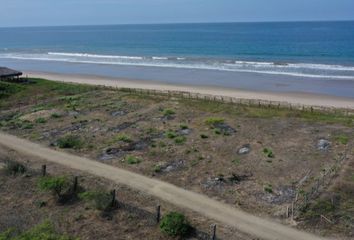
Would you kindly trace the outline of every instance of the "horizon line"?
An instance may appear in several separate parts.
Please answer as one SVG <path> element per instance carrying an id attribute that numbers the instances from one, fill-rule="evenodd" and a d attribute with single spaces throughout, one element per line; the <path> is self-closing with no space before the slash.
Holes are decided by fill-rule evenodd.
<path id="1" fill-rule="evenodd" d="M 105 23 L 99 24 L 78 24 L 56 25 L 39 25 L 5 26 L 0 26 L 0 28 L 26 28 L 49 27 L 69 27 L 102 26 L 118 26 L 141 25 L 171 25 L 194 24 L 226 24 L 243 23 L 247 24 L 248 23 L 305 23 L 328 22 L 353 22 L 354 20 L 354 19 L 340 19 L 336 20 L 297 20 L 271 21 L 273 20 L 267 21 L 227 21 L 205 22 L 173 22 L 151 23 L 111 23 L 103 24 Z"/>

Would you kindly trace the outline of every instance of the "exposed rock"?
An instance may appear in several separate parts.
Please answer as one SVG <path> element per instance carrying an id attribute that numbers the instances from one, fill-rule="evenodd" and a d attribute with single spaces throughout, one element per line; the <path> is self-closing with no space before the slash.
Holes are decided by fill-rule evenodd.
<path id="1" fill-rule="evenodd" d="M 185 161 L 183 160 L 176 160 L 178 161 L 174 161 L 169 163 L 164 166 L 161 167 L 161 171 L 164 172 L 170 172 L 178 170 L 184 167 L 185 163 Z"/>
<path id="2" fill-rule="evenodd" d="M 118 148 L 108 148 L 106 149 L 105 149 L 103 153 L 98 157 L 99 160 L 104 161 L 110 160 L 114 158 L 123 156 L 124 154 L 125 153 Z"/>
<path id="3" fill-rule="evenodd" d="M 320 139 L 317 144 L 317 148 L 320 150 L 325 151 L 323 150 L 328 150 L 331 144 L 328 140 L 324 139 Z"/>
<path id="4" fill-rule="evenodd" d="M 126 112 L 124 111 L 114 111 L 116 112 L 112 112 L 111 115 L 111 116 L 115 117 L 122 116 L 126 115 Z"/>
<path id="5" fill-rule="evenodd" d="M 193 131 L 190 129 L 182 129 L 177 132 L 181 135 L 188 135 Z"/>
<path id="6" fill-rule="evenodd" d="M 225 123 L 217 123 L 213 125 L 214 127 L 214 128 L 218 129 L 225 135 L 231 135 L 237 132 L 236 130 L 227 124 Z"/>
<path id="7" fill-rule="evenodd" d="M 237 152 L 239 155 L 243 155 L 248 154 L 251 150 L 250 144 L 246 144 L 242 146 Z"/>
<path id="8" fill-rule="evenodd" d="M 76 116 L 80 115 L 80 113 L 76 111 L 69 111 L 68 114 L 70 116 Z"/>

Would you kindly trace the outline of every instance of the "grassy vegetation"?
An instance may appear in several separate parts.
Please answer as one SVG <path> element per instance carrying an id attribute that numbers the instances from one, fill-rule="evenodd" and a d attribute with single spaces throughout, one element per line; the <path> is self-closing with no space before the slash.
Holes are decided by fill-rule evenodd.
<path id="1" fill-rule="evenodd" d="M 35 122 L 41 124 L 45 123 L 48 121 L 44 118 L 37 118 Z"/>
<path id="2" fill-rule="evenodd" d="M 78 238 L 74 238 L 69 236 L 63 235 L 60 234 L 55 231 L 54 226 L 49 222 L 47 221 L 34 227 L 26 231 L 19 234 L 16 233 L 18 232 L 14 229 L 10 229 L 2 233 L 0 233 L 0 240 L 78 240 Z"/>
<path id="3" fill-rule="evenodd" d="M 117 141 L 128 143 L 131 143 L 132 141 L 132 140 L 128 135 L 124 134 L 120 134 L 118 135 L 114 138 L 116 142 Z"/>
<path id="4" fill-rule="evenodd" d="M 24 90 L 24 88 L 23 86 L 19 84 L 13 83 L 1 82 L 0 80 L 0 99 L 4 99 L 8 97 Z"/>
<path id="5" fill-rule="evenodd" d="M 349 137 L 345 135 L 341 134 L 342 135 L 339 135 L 335 137 L 336 141 L 344 145 L 347 145 L 349 141 Z"/>
<path id="6" fill-rule="evenodd" d="M 223 118 L 215 117 L 210 117 L 205 120 L 206 124 L 213 126 L 217 124 L 221 124 L 224 123 L 225 120 Z"/>
<path id="7" fill-rule="evenodd" d="M 127 155 L 125 158 L 125 160 L 128 164 L 133 165 L 141 163 L 142 159 L 138 157 L 131 155 Z"/>
<path id="8" fill-rule="evenodd" d="M 200 100 L 180 99 L 179 102 L 185 106 L 193 108 L 202 111 L 210 112 L 215 114 L 220 113 L 227 112 L 231 115 L 236 115 L 245 117 L 258 118 L 299 118 L 311 122 L 320 122 L 332 124 L 337 123 L 342 124 L 348 126 L 354 126 L 354 115 L 347 116 L 343 113 L 338 112 L 338 113 L 323 112 L 314 110 L 315 111 L 304 111 L 280 107 L 280 108 L 275 107 L 269 108 L 254 106 L 236 105 L 231 103 L 227 103 L 217 102 L 206 100 Z"/>
<path id="9" fill-rule="evenodd" d="M 184 144 L 186 141 L 188 139 L 184 136 L 179 136 L 174 139 L 174 140 L 176 144 Z"/>
<path id="10" fill-rule="evenodd" d="M 69 186 L 69 182 L 67 177 L 63 176 L 54 177 L 46 176 L 48 177 L 43 177 L 39 180 L 38 185 L 39 189 L 43 191 L 49 191 L 56 195 L 59 199 L 62 195 L 63 191 Z"/>
<path id="11" fill-rule="evenodd" d="M 104 211 L 105 210 L 111 205 L 112 201 L 112 196 L 110 193 L 101 191 L 87 191 L 79 194 L 79 198 L 85 201 L 91 206 L 98 210 Z"/>
<path id="12" fill-rule="evenodd" d="M 175 111 L 171 109 L 164 109 L 163 111 L 163 115 L 166 116 L 170 116 L 175 115 Z"/>

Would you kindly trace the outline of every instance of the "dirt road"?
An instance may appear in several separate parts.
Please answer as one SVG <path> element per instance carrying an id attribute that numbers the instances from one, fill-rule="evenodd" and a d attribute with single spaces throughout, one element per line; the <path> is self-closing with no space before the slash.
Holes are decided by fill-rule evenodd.
<path id="1" fill-rule="evenodd" d="M 124 170 L 95 161 L 61 152 L 53 150 L 25 140 L 9 135 L 0 132 L 0 144 L 24 154 L 35 156 L 44 160 L 59 164 L 111 180 L 119 184 L 123 184 L 169 202 L 180 207 L 192 210 L 207 217 L 218 221 L 261 239 L 276 240 L 310 240 L 323 239 L 307 233 L 302 232 L 287 226 L 254 216 L 232 207 L 209 198 L 203 195 L 182 189 L 173 185 Z"/>

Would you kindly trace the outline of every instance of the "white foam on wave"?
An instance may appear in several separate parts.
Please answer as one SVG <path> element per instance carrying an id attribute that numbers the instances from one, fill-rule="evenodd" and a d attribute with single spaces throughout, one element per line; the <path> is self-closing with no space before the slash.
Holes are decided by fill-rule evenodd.
<path id="1" fill-rule="evenodd" d="M 153 60 L 168 60 L 168 58 L 166 57 L 152 57 Z"/>
<path id="2" fill-rule="evenodd" d="M 75 57 L 79 57 L 94 58 L 103 58 L 120 59 L 125 59 L 138 60 L 142 60 L 145 58 L 138 56 L 126 56 L 108 55 L 102 55 L 83 53 L 70 53 L 52 52 L 48 52 L 48 55 L 57 56 Z"/>
<path id="3" fill-rule="evenodd" d="M 263 62 L 237 61 L 231 64 L 213 61 L 212 62 L 200 61 L 193 61 L 188 58 L 188 62 L 182 61 L 186 58 L 174 60 L 163 57 L 154 57 L 159 59 L 139 57 L 100 55 L 81 53 L 51 53 L 45 54 L 0 54 L 0 58 L 5 58 L 25 60 L 50 61 L 76 63 L 114 65 L 136 66 L 157 67 L 162 67 L 186 69 L 215 70 L 222 71 L 235 72 L 254 73 L 291 76 L 300 77 L 320 78 L 329 79 L 339 79 L 354 80 L 354 76 L 348 75 L 339 75 L 335 73 L 342 71 L 337 69 L 354 69 L 354 67 L 350 67 L 335 65 L 313 64 L 302 63 L 296 64 L 279 65 L 269 62 Z M 307 72 L 301 72 L 300 70 L 312 69 L 319 70 L 314 66 L 319 66 L 319 69 L 332 70 L 332 73 L 317 71 Z M 297 68 L 287 67 L 290 65 L 295 65 Z M 298 71 L 294 71 L 294 69 L 298 69 Z"/>

